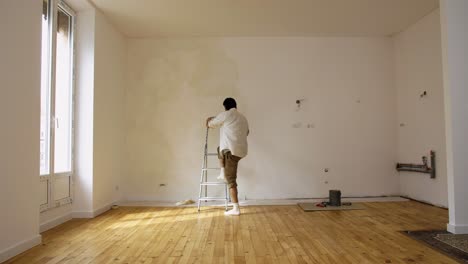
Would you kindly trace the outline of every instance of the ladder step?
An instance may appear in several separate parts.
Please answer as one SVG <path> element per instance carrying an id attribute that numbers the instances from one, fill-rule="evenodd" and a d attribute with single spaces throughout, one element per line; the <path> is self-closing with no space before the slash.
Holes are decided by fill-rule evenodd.
<path id="1" fill-rule="evenodd" d="M 203 171 L 212 170 L 219 170 L 222 168 L 202 168 Z"/>
<path id="2" fill-rule="evenodd" d="M 225 197 L 200 197 L 199 200 L 227 200 L 227 198 Z"/>
<path id="3" fill-rule="evenodd" d="M 224 182 L 201 182 L 200 185 L 226 185 L 226 183 Z"/>
<path id="4" fill-rule="evenodd" d="M 218 154 L 216 153 L 208 153 L 205 155 L 210 156 L 218 156 Z"/>

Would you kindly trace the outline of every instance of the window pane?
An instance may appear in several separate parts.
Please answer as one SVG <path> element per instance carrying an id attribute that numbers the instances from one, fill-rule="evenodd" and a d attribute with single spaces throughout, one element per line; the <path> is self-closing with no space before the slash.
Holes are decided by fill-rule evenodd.
<path id="1" fill-rule="evenodd" d="M 40 185 L 40 200 L 39 198 L 40 205 L 43 205 L 48 203 L 48 182 L 46 181 L 41 181 L 39 185 Z"/>
<path id="2" fill-rule="evenodd" d="M 62 178 L 57 178 L 54 183 L 53 191 L 54 193 L 54 198 L 56 201 L 65 198 L 70 197 L 70 177 L 60 177 Z"/>
<path id="3" fill-rule="evenodd" d="M 55 144 L 54 151 L 55 173 L 66 172 L 71 171 L 71 164 L 72 106 L 72 69 L 72 59 L 71 17 L 59 8 L 57 19 L 56 62 L 55 110 Z"/>
<path id="4" fill-rule="evenodd" d="M 50 153 L 49 149 L 50 133 L 50 97 L 49 74 L 49 63 L 50 59 L 49 52 L 49 31 L 48 22 L 49 24 L 48 16 L 49 8 L 47 0 L 43 0 L 43 5 L 42 28 L 42 34 L 41 77 L 41 116 L 40 139 L 40 174 L 42 175 L 49 174 L 49 167 Z"/>

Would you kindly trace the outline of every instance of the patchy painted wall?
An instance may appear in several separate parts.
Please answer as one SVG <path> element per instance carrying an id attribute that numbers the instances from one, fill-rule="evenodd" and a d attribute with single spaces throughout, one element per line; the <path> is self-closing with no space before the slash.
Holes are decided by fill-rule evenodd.
<path id="1" fill-rule="evenodd" d="M 430 179 L 428 174 L 400 172 L 400 186 L 401 194 L 412 198 L 447 207 L 447 182 L 445 136 L 443 79 L 442 64 L 440 18 L 439 11 L 436 10 L 403 32 L 395 36 L 395 57 L 397 98 L 398 123 L 403 125 L 398 126 L 398 161 L 406 163 L 420 163 L 423 155 L 429 157 L 429 151 L 433 149 L 436 153 L 436 179 Z M 421 97 L 424 91 L 427 91 L 427 96 Z"/>
<path id="2" fill-rule="evenodd" d="M 204 125 L 205 118 L 222 111 L 222 100 L 229 95 L 237 99 L 240 111 L 246 115 L 250 124 L 249 155 L 239 163 L 239 189 L 241 199 L 316 197 L 326 197 L 329 189 L 340 188 L 345 196 L 390 195 L 399 193 L 398 177 L 394 167 L 396 160 L 396 92 L 394 86 L 394 65 L 392 39 L 386 38 L 191 38 L 187 39 L 129 39 L 128 44 L 126 121 L 127 137 L 127 175 L 124 187 L 124 200 L 161 200 L 172 201 L 197 197 L 205 130 Z M 213 132 L 210 142 L 213 150 L 217 143 L 217 132 Z M 300 110 L 296 109 L 296 99 L 305 99 Z"/>

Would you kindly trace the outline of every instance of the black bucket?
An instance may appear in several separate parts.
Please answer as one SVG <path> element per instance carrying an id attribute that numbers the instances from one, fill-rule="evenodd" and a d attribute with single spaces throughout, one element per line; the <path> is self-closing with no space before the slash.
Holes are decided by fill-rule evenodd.
<path id="1" fill-rule="evenodd" d="M 332 206 L 341 206 L 341 191 L 339 190 L 329 190 L 329 205 Z"/>

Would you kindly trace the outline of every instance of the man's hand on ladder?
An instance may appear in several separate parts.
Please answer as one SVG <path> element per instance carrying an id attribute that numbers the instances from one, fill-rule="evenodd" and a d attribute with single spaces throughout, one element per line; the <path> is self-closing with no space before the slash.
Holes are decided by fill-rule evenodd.
<path id="1" fill-rule="evenodd" d="M 215 116 L 207 118 L 206 123 L 206 127 L 209 128 L 209 122 L 216 117 L 213 117 Z"/>

